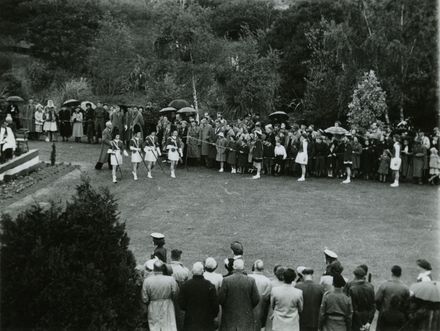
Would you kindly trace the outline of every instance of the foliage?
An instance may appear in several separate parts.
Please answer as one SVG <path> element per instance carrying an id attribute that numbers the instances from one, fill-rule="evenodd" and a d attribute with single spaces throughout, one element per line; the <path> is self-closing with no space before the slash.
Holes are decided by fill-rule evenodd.
<path id="1" fill-rule="evenodd" d="M 99 6 L 97 0 L 90 0 L 82 1 L 80 6 L 75 0 L 39 0 L 37 1 L 28 1 L 24 6 L 28 12 L 27 14 L 28 20 L 21 22 L 27 29 L 27 40 L 32 44 L 31 49 L 33 55 L 49 62 L 57 66 L 79 73 L 83 72 L 85 63 L 88 53 L 88 47 L 92 41 L 98 26 L 98 20 L 100 16 Z"/>
<path id="2" fill-rule="evenodd" d="M 369 128 L 372 123 L 381 119 L 387 113 L 386 94 L 382 89 L 378 80 L 373 70 L 365 73 L 353 93 L 352 101 L 348 105 L 349 110 L 348 117 L 348 121 L 353 127 Z"/>
<path id="3" fill-rule="evenodd" d="M 128 249 L 129 239 L 125 231 L 125 225 L 118 220 L 117 204 L 108 190 L 94 190 L 88 181 L 83 181 L 77 188 L 76 194 L 63 210 L 53 203 L 49 209 L 43 210 L 40 206 L 36 206 L 20 214 L 14 222 L 7 214 L 2 217 L 1 251 L 2 283 L 1 309 L 2 329 L 134 329 L 139 309 L 139 296 L 140 292 L 135 283 L 135 263 L 133 255 Z"/>
<path id="4" fill-rule="evenodd" d="M 53 100 L 56 105 L 60 105 L 66 100 L 71 99 L 84 100 L 89 98 L 93 95 L 89 81 L 85 78 L 82 77 L 77 79 L 71 79 L 63 83 L 58 87 L 54 88 L 48 96 Z"/>
<path id="5" fill-rule="evenodd" d="M 54 71 L 50 70 L 49 66 L 41 61 L 34 61 L 28 65 L 26 69 L 28 78 L 29 78 L 32 87 L 34 91 L 40 91 L 48 87 L 52 84 L 54 77 Z"/>
<path id="6" fill-rule="evenodd" d="M 130 31 L 128 27 L 123 23 L 113 18 L 107 14 L 100 22 L 100 29 L 97 37 L 93 43 L 89 58 L 89 66 L 93 80 L 94 86 L 98 94 L 103 94 L 114 95 L 121 94 L 129 90 L 129 73 L 133 70 L 136 55 Z"/>

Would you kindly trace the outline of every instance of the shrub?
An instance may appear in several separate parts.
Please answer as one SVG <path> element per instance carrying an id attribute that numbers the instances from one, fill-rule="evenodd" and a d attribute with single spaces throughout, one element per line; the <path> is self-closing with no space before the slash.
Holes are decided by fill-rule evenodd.
<path id="1" fill-rule="evenodd" d="M 76 188 L 76 193 L 64 209 L 52 203 L 50 208 L 43 210 L 40 206 L 36 206 L 20 214 L 14 222 L 8 215 L 2 215 L 1 254 L 1 282 L 2 286 L 1 305 L 1 329 L 75 329 L 79 330 L 92 329 L 135 329 L 140 307 L 140 291 L 136 284 L 135 260 L 128 247 L 129 239 L 125 231 L 125 225 L 118 220 L 117 204 L 111 194 L 105 189 L 99 191 L 92 188 L 89 181 L 85 180 Z"/>

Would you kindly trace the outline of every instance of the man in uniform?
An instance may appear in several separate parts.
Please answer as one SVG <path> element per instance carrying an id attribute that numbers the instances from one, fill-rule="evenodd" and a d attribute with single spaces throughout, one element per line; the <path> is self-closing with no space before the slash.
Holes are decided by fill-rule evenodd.
<path id="1" fill-rule="evenodd" d="M 165 236 L 161 233 L 154 232 L 156 233 L 151 233 L 151 236 L 153 240 L 153 245 L 154 243 L 155 247 L 153 254 L 152 253 L 151 258 L 157 258 L 166 264 L 167 260 L 167 251 L 165 247 L 164 248 L 165 242 Z"/>
<path id="2" fill-rule="evenodd" d="M 109 169 L 112 169 L 110 162 L 109 154 L 107 152 L 110 147 L 111 149 L 112 133 L 112 124 L 109 120 L 106 124 L 106 128 L 103 130 L 102 135 L 102 145 L 100 155 L 98 161 L 95 166 L 96 171 L 97 170 L 101 170 L 103 165 L 103 164 L 107 162 L 109 166 Z"/>

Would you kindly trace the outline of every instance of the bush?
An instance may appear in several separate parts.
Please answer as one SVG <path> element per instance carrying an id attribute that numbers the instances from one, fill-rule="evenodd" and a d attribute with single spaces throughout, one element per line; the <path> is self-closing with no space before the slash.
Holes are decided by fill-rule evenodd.
<path id="1" fill-rule="evenodd" d="M 46 88 L 50 87 L 54 78 L 54 73 L 50 70 L 48 66 L 42 62 L 38 61 L 35 61 L 28 65 L 26 69 L 31 85 L 32 89 L 35 91 L 39 91 Z"/>
<path id="2" fill-rule="evenodd" d="M 50 93 L 49 98 L 53 99 L 54 103 L 59 105 L 66 100 L 70 99 L 85 100 L 91 98 L 93 95 L 91 87 L 87 79 L 82 77 L 77 79 L 71 79 L 62 83 L 60 87 L 57 88 Z"/>
<path id="3" fill-rule="evenodd" d="M 79 330 L 94 329 L 136 329 L 140 306 L 140 291 L 136 284 L 135 260 L 128 247 L 129 239 L 125 231 L 125 224 L 119 222 L 117 205 L 113 197 L 106 189 L 98 191 L 92 188 L 89 182 L 85 180 L 77 187 L 76 194 L 63 210 L 52 203 L 51 207 L 45 210 L 36 206 L 20 214 L 14 222 L 8 215 L 2 215 L 1 256 L 1 282 L 2 286 L 1 301 L 1 329 L 75 329 Z"/>

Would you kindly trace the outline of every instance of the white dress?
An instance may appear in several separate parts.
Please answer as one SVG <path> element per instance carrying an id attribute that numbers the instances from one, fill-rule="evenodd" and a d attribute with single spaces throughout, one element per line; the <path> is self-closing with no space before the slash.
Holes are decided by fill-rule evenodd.
<path id="1" fill-rule="evenodd" d="M 111 142 L 112 146 L 112 149 L 109 149 L 108 152 L 110 152 L 111 156 L 110 157 L 110 162 L 112 166 L 119 166 L 123 164 L 123 161 L 120 144 L 121 146 L 122 142 L 120 141 L 113 141 Z"/>
<path id="2" fill-rule="evenodd" d="M 156 162 L 158 157 L 160 156 L 160 151 L 158 147 L 156 150 L 156 144 L 153 138 L 150 137 L 152 136 L 148 136 L 145 141 L 146 142 L 146 146 L 144 147 L 145 157 L 144 155 L 144 160 L 148 162 Z"/>
<path id="3" fill-rule="evenodd" d="M 295 162 L 302 165 L 307 165 L 308 163 L 307 144 L 308 146 L 307 140 L 304 139 L 302 143 L 302 152 L 299 152 L 296 157 Z"/>
<path id="4" fill-rule="evenodd" d="M 131 142 L 130 146 L 131 154 L 131 162 L 134 163 L 138 163 L 142 162 L 142 158 L 140 153 L 141 149 L 139 145 L 139 140 L 137 139 L 132 139 Z"/>

